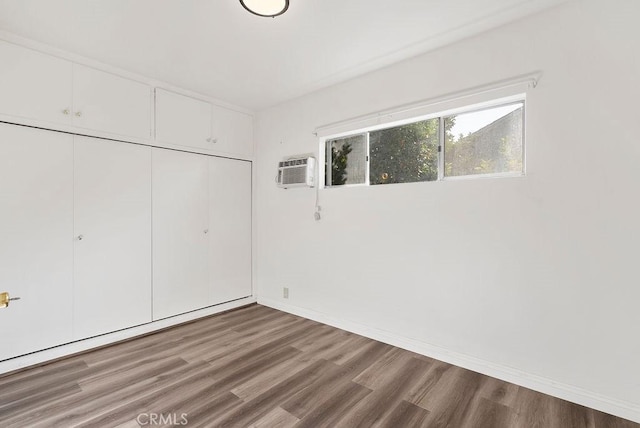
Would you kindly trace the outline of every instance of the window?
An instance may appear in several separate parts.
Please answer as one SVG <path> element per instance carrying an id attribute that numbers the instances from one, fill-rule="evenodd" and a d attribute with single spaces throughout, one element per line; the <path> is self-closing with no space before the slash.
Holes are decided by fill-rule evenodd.
<path id="1" fill-rule="evenodd" d="M 523 172 L 523 102 L 479 111 L 461 114 L 444 118 L 444 125 L 446 132 L 444 150 L 444 177 L 486 174 L 514 173 Z"/>
<path id="2" fill-rule="evenodd" d="M 439 121 L 437 118 L 372 132 L 369 133 L 370 143 L 370 184 L 379 184 L 402 183 L 437 180 L 438 174 Z"/>
<path id="3" fill-rule="evenodd" d="M 366 153 L 367 134 L 363 134 L 332 140 L 327 140 L 327 159 L 330 159 L 330 163 L 331 167 L 326 167 L 326 178 L 325 183 L 333 183 L 330 185 L 358 184 L 362 184 L 366 183 L 366 172 L 367 168 L 366 161 L 367 156 Z"/>
<path id="4" fill-rule="evenodd" d="M 330 187 L 345 185 L 372 185 L 431 181 L 464 176 L 497 175 L 517 175 L 523 173 L 523 159 L 524 101 L 451 115 L 446 115 L 383 129 L 378 129 L 344 137 L 325 140 L 325 186 Z"/>

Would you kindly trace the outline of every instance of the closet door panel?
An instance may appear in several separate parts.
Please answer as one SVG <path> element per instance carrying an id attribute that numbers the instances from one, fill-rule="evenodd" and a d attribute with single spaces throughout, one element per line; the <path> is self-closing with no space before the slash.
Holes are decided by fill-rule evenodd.
<path id="1" fill-rule="evenodd" d="M 84 128 L 146 139 L 151 138 L 151 87 L 138 82 L 78 64 L 74 64 L 73 69 L 74 104 L 73 115 L 73 124 Z"/>
<path id="2" fill-rule="evenodd" d="M 213 105 L 213 129 L 212 133 L 215 143 L 213 149 L 217 151 L 248 157 L 251 157 L 253 153 L 253 120 L 252 116 L 217 106 Z"/>
<path id="3" fill-rule="evenodd" d="M 61 124 L 71 124 L 72 98 L 72 63 L 61 59 L 0 40 L 0 113 L 18 117 L 26 118 Z"/>
<path id="4" fill-rule="evenodd" d="M 72 341 L 73 233 L 73 139 L 69 135 L 13 125 L 0 124 L 0 227 L 0 292 L 9 292 L 12 297 L 21 297 L 19 301 L 11 302 L 9 307 L 0 309 L 0 325 L 2 329 L 2 338 L 0 348 L 0 360 L 66 343 Z"/>
<path id="5" fill-rule="evenodd" d="M 210 259 L 211 300 L 213 304 L 225 302 L 252 295 L 251 274 L 252 270 L 251 261 L 251 241 L 252 231 L 251 212 L 251 162 L 212 157 L 209 162 L 210 214 Z"/>
<path id="6" fill-rule="evenodd" d="M 80 339 L 137 325 L 151 321 L 151 148 L 147 147 L 90 138 L 76 137 L 74 155 L 75 236 L 74 267 L 74 339 Z"/>
<path id="7" fill-rule="evenodd" d="M 211 104 L 192 98 L 160 89 L 156 89 L 156 139 L 161 142 L 211 150 L 213 146 L 211 139 Z"/>
<path id="8" fill-rule="evenodd" d="M 161 149 L 153 149 L 153 319 L 160 319 L 208 306 L 209 302 L 208 271 L 208 157 L 200 155 Z"/>

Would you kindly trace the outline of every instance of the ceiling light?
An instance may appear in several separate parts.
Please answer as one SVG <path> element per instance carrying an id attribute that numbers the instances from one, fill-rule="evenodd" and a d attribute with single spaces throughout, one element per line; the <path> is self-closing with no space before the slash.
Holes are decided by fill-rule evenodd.
<path id="1" fill-rule="evenodd" d="M 274 17 L 282 14 L 286 12 L 289 6 L 289 0 L 240 0 L 240 2 L 244 8 L 253 14 L 264 17 Z"/>

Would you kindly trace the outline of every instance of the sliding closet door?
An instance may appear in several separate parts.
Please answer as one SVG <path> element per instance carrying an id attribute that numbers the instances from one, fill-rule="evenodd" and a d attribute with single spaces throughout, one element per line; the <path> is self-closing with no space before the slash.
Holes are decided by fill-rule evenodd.
<path id="1" fill-rule="evenodd" d="M 208 268 L 207 260 L 208 242 L 208 157 L 189 153 L 153 148 L 153 319 L 159 319 L 201 308 L 209 305 Z"/>
<path id="2" fill-rule="evenodd" d="M 21 298 L 0 311 L 0 324 L 2 331 L 0 342 L 0 360 L 1 360 L 72 341 L 73 190 L 73 139 L 70 135 L 5 124 L 0 125 L 0 292 L 9 292 L 11 296 Z"/>
<path id="3" fill-rule="evenodd" d="M 251 262 L 251 162 L 212 157 L 209 162 L 210 224 L 210 272 L 212 304 L 225 302 L 252 295 L 251 276 L 252 269 Z"/>
<path id="4" fill-rule="evenodd" d="M 137 325 L 151 321 L 151 159 L 151 148 L 136 145 L 76 136 L 74 155 L 75 186 L 74 279 L 74 339 L 80 339 Z"/>

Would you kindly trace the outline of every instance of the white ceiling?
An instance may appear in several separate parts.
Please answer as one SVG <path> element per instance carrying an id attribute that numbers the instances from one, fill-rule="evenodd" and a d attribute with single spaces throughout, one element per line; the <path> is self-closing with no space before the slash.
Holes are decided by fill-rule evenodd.
<path id="1" fill-rule="evenodd" d="M 565 0 L 293 0 L 287 13 L 274 19 L 254 16 L 245 11 L 237 0 L 0 0 L 0 29 L 80 55 L 254 110 L 258 110 L 382 67 L 506 23 L 560 3 Z"/>

